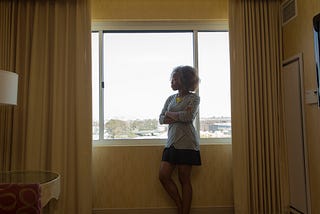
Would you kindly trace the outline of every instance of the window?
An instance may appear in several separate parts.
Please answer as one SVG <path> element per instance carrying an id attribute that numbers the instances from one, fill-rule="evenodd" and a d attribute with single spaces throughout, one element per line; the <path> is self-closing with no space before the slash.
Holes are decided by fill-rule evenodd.
<path id="1" fill-rule="evenodd" d="M 190 65 L 198 68 L 201 81 L 198 92 L 201 98 L 199 117 L 196 124 L 202 138 L 217 140 L 223 138 L 231 139 L 230 95 L 230 82 L 228 36 L 228 32 L 224 31 L 166 30 L 109 30 L 102 30 L 92 32 L 92 68 L 93 126 L 93 140 L 107 141 L 114 139 L 164 139 L 167 135 L 167 125 L 159 125 L 158 120 L 160 112 L 167 97 L 174 93 L 170 87 L 170 75 L 173 68 L 179 65 Z"/>
<path id="2" fill-rule="evenodd" d="M 99 76 L 99 67 L 100 63 L 99 56 L 99 33 L 95 32 L 93 33 L 92 34 L 92 122 L 93 122 L 92 126 L 93 130 L 92 129 L 93 136 L 93 140 L 98 140 L 99 138 L 100 127 L 99 124 L 99 93 L 100 89 Z"/>
<path id="3" fill-rule="evenodd" d="M 199 93 L 201 98 L 200 109 L 200 136 L 203 138 L 231 138 L 231 121 L 230 88 L 230 74 L 229 51 L 229 47 L 228 45 L 229 41 L 227 32 L 198 32 L 198 47 L 199 75 L 201 79 L 201 82 L 199 86 Z"/>

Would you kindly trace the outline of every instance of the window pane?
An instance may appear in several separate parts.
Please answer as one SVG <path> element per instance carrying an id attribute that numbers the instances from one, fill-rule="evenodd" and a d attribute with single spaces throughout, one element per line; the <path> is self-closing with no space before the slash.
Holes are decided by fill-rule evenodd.
<path id="1" fill-rule="evenodd" d="M 168 96 L 173 93 L 170 86 L 170 75 L 173 68 L 179 65 L 193 65 L 193 45 L 192 33 L 185 32 L 181 33 L 139 33 L 104 33 L 104 73 L 105 83 L 104 100 L 105 130 L 104 134 L 105 139 L 122 138 L 126 139 L 131 138 L 166 138 L 167 134 L 166 127 L 158 125 L 158 117 L 165 101 Z"/>
<path id="2" fill-rule="evenodd" d="M 92 32 L 92 123 L 93 121 L 92 128 L 93 128 L 92 133 L 93 140 L 98 140 L 99 138 L 99 33 L 94 32 L 93 34 Z"/>
<path id="3" fill-rule="evenodd" d="M 229 43 L 228 32 L 199 32 L 198 36 L 199 64 L 199 73 L 201 81 L 199 89 L 199 93 L 201 97 L 200 112 L 200 134 L 201 138 L 212 138 L 231 137 L 231 116 L 230 93 L 230 73 L 229 50 Z"/>

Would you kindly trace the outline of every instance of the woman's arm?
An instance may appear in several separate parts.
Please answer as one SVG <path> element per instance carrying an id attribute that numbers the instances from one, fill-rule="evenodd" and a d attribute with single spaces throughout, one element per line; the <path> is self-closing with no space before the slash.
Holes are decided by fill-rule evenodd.
<path id="1" fill-rule="evenodd" d="M 182 111 L 176 112 L 165 112 L 165 115 L 168 117 L 172 118 L 174 121 L 179 122 L 192 122 L 196 116 L 197 115 L 200 101 L 200 97 L 196 95 L 190 100 L 190 101 L 186 108 Z"/>
<path id="2" fill-rule="evenodd" d="M 165 116 L 164 120 L 164 124 L 171 124 L 176 122 L 177 121 L 167 116 Z"/>
<path id="3" fill-rule="evenodd" d="M 159 117 L 159 123 L 162 124 L 170 124 L 174 122 L 172 119 L 173 118 L 169 118 L 167 115 L 166 117 L 166 111 L 167 113 L 168 106 L 171 101 L 173 96 L 169 96 L 171 97 L 168 97 L 163 107 Z"/>
<path id="4" fill-rule="evenodd" d="M 165 116 L 171 119 L 172 120 L 177 121 L 179 118 L 179 112 L 173 112 L 167 111 L 166 113 L 165 111 Z"/>

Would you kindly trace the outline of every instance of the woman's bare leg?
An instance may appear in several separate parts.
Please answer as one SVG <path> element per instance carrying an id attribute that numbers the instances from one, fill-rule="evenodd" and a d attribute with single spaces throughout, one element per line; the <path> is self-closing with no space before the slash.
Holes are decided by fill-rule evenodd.
<path id="1" fill-rule="evenodd" d="M 178 214 L 182 214 L 182 201 L 177 187 L 175 183 L 172 179 L 172 173 L 175 168 L 175 165 L 171 164 L 168 162 L 162 161 L 160 165 L 159 176 L 159 178 L 164 188 L 168 193 L 170 196 L 174 201 L 175 202 L 178 209 Z"/>
<path id="2" fill-rule="evenodd" d="M 192 188 L 191 181 L 190 176 L 191 178 L 191 172 L 192 166 L 190 165 L 178 165 L 178 170 L 179 180 L 181 184 L 182 188 L 182 214 L 189 214 L 190 212 L 192 197 Z"/>

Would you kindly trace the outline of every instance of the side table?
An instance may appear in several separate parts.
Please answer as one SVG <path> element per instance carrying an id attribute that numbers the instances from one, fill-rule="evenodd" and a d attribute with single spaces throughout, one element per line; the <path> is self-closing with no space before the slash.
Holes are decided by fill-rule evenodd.
<path id="1" fill-rule="evenodd" d="M 59 199 L 60 191 L 60 176 L 58 173 L 46 171 L 7 171 L 3 172 L 0 172 L 0 183 L 4 183 L 27 184 L 39 184 L 41 188 L 41 206 L 44 207 L 50 200 L 50 199 L 54 198 L 57 200 Z"/>

